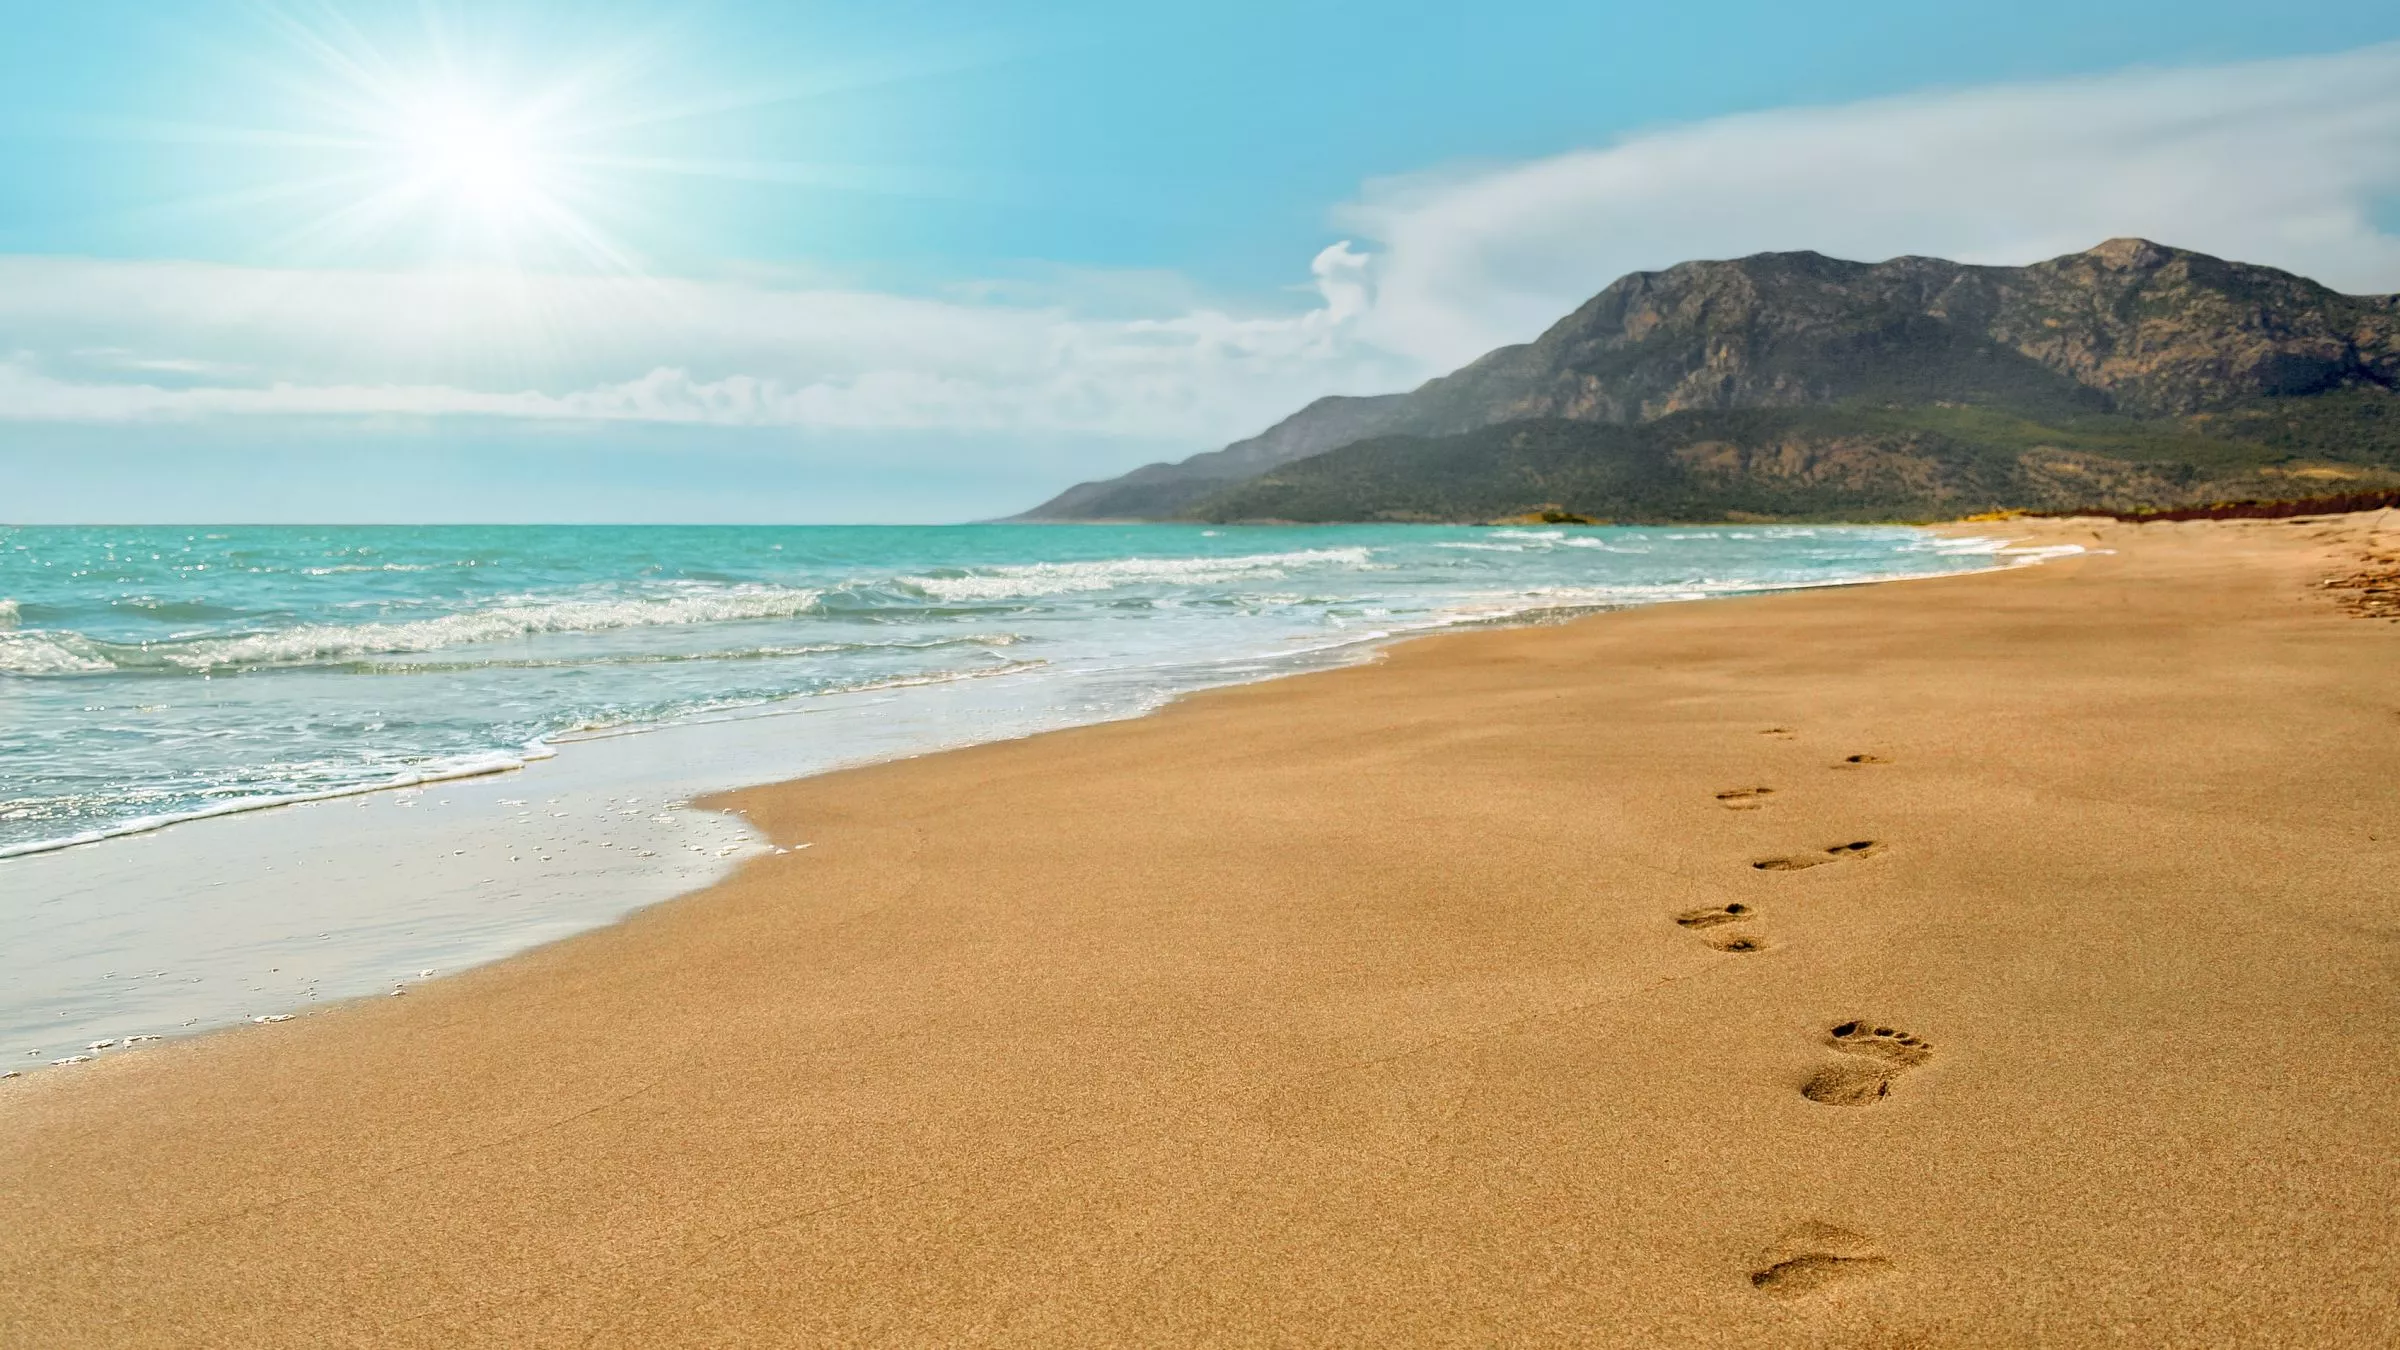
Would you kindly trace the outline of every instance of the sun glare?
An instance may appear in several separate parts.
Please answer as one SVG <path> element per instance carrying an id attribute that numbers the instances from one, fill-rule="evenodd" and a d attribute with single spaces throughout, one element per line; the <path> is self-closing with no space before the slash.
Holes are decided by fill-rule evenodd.
<path id="1" fill-rule="evenodd" d="M 538 206 L 542 197 L 538 154 L 520 130 L 468 104 L 450 104 L 435 107 L 414 118 L 407 139 L 413 174 L 420 189 L 452 206 L 497 225 L 519 219 Z"/>
<path id="2" fill-rule="evenodd" d="M 788 100 L 788 90 L 690 89 L 665 25 L 541 44 L 541 60 L 526 59 L 528 37 L 451 0 L 416 0 L 410 5 L 344 7 L 327 0 L 259 0 L 259 18 L 281 41 L 253 65 L 266 125 L 174 128 L 178 139 L 198 135 L 263 150 L 254 156 L 258 181 L 209 201 L 280 218 L 285 230 L 265 242 L 283 257 L 544 270 L 562 268 L 639 275 L 646 265 L 630 236 L 673 234 L 675 196 L 657 190 L 662 180 L 812 181 L 819 166 L 684 156 L 695 128 L 740 109 Z M 416 13 L 415 23 L 383 11 Z"/>
<path id="3" fill-rule="evenodd" d="M 273 242 L 288 255 L 537 269 L 564 266 L 634 273 L 641 265 L 610 227 L 640 210 L 638 186 L 611 153 L 618 134 L 668 114 L 659 91 L 634 82 L 638 73 L 659 67 L 655 53 L 637 44 L 562 58 L 545 72 L 512 58 L 510 44 L 427 1 L 423 34 L 398 23 L 371 31 L 330 10 L 266 8 L 262 17 L 287 43 L 281 64 L 261 64 L 261 84 L 281 97 L 279 142 L 307 149 L 291 177 L 262 194 L 317 209 L 293 210 L 290 232 Z"/>

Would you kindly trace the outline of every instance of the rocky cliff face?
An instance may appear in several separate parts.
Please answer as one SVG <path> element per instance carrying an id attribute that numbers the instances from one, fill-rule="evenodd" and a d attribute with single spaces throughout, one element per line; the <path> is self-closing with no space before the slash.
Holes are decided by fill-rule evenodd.
<path id="1" fill-rule="evenodd" d="M 2164 247 L 2137 239 L 2116 239 L 2087 252 L 2028 267 L 1999 279 L 1997 304 L 1987 326 L 1993 337 L 2057 372 L 2108 395 L 2115 410 L 2143 416 L 2173 416 L 2226 408 L 2257 398 L 2310 396 L 2360 384 L 2390 388 L 2400 381 L 2400 296 L 2351 297 L 2291 274 Z"/>
<path id="2" fill-rule="evenodd" d="M 1501 349 L 1410 393 L 1372 400 L 1321 400 L 1249 442 L 1172 466 L 1152 466 L 1109 484 L 1085 484 L 1028 515 L 1034 518 L 1091 518 L 1090 504 L 1138 505 L 1126 487 L 1177 500 L 1159 510 L 1117 510 L 1123 516 L 1173 515 L 1229 484 L 1344 445 L 1388 435 L 1443 437 L 1529 420 L 1630 426 L 1693 412 L 1840 406 L 1985 406 L 2054 419 L 2101 414 L 2148 419 L 2180 418 L 2358 389 L 2387 391 L 2400 384 L 2400 298 L 2343 296 L 2302 277 L 2128 238 L 2028 267 L 1982 267 L 1914 256 L 1868 265 L 1797 252 L 1691 264 L 1623 277 L 1531 343 Z"/>
<path id="3" fill-rule="evenodd" d="M 2400 382 L 2400 312 L 2392 297 L 2349 297 L 2289 274 L 2121 238 L 2087 252 L 2021 268 L 1979 267 L 1914 256 L 1877 264 L 1848 263 L 1812 253 L 1766 254 L 1728 262 L 1697 262 L 1620 279 L 1531 344 L 1501 349 L 1410 394 L 1385 430 L 1437 436 L 1533 417 L 1628 424 L 1690 410 L 1830 404 L 1861 397 L 1903 401 L 2032 399 L 2143 416 L 2185 415 L 2261 397 L 2310 394 L 2354 384 Z"/>

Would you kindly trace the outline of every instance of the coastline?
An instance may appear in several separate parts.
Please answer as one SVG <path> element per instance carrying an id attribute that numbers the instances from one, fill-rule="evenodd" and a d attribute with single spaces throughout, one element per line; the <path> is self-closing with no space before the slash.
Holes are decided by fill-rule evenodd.
<path id="1" fill-rule="evenodd" d="M 1371 659 L 1376 649 L 1419 633 L 1536 622 L 1628 604 L 1829 583 L 1751 579 L 1698 582 L 1679 591 L 1643 584 L 1608 587 L 1622 598 L 1600 606 L 1525 595 L 1313 635 L 1293 646 L 1262 639 L 1218 653 L 1184 652 L 1172 662 L 1052 668 L 1043 660 L 935 677 L 895 677 L 665 721 L 559 733 L 506 753 L 485 750 L 369 783 L 231 802 L 0 849 L 0 914 L 15 931 L 18 977 L 0 996 L 0 1072 L 76 1066 L 127 1047 L 388 993 L 594 927 L 716 880 L 763 845 L 738 821 L 687 807 L 693 798 L 891 759 L 1144 714 L 1185 692 Z M 2002 546 L 1982 535 L 1927 549 L 1922 552 L 1969 565 Z M 1522 550 L 1506 532 L 1478 543 L 1435 546 Z M 1892 579 L 1888 573 L 1844 577 L 1833 585 Z"/>
<path id="2" fill-rule="evenodd" d="M 773 1329 L 799 1341 L 1591 1340 L 1606 1343 L 2065 1343 L 2190 1340 L 2238 1305 L 2256 1344 L 2373 1344 L 2393 1331 L 2396 1256 L 2373 1220 L 2395 1204 L 2393 941 L 2377 892 L 2400 847 L 2378 820 L 2400 730 L 2384 688 L 2397 630 L 2343 615 L 2312 585 L 2383 519 L 2139 527 L 2058 521 L 2008 531 L 2114 549 L 2027 569 L 1624 610 L 1563 625 L 1418 637 L 1375 663 L 1193 694 L 1157 714 L 745 790 L 721 799 L 783 848 L 711 889 L 387 1002 L 166 1046 L 0 1091 L 0 1328 L 33 1344 L 126 1343 L 173 1326 L 187 1343 L 724 1342 Z M 1828 1067 L 1868 1058 L 1888 1096 L 1832 1106 L 1801 1095 Z M 1829 1027 L 1886 1017 L 1925 1051 L 1858 1056 Z"/>
<path id="3" fill-rule="evenodd" d="M 320 788 L 240 796 L 198 807 L 117 819 L 60 835 L 0 841 L 0 861 L 90 846 L 201 821 L 345 798 L 404 791 L 517 772 L 557 756 L 559 746 L 708 724 L 805 712 L 824 701 L 912 687 L 1009 676 L 1040 669 L 1044 662 L 1031 661 L 972 671 L 882 678 L 861 683 L 749 701 L 664 720 L 569 726 L 508 746 L 496 745 L 428 760 L 399 771 Z M 1343 634 L 1321 643 L 1279 652 L 1230 652 L 1213 664 L 1258 666 L 1269 675 L 1312 668 L 1308 660 L 1457 628 L 1539 621 L 1550 607 L 1522 601 L 1481 614 L 1465 614 Z M 1858 575 L 1837 580 L 1712 584 L 1659 598 L 1680 600 L 1832 585 L 1868 584 L 1937 573 L 1898 572 Z M 1988 549 L 1958 549 L 1951 556 L 2007 553 L 2005 542 L 1974 534 L 1957 538 L 1962 545 L 1990 544 Z M 1598 612 L 1652 599 L 1566 606 L 1572 612 Z M 2041 561 L 2037 558 L 2018 558 L 2002 566 Z M 1281 664 L 1289 671 L 1270 671 L 1263 663 Z"/>

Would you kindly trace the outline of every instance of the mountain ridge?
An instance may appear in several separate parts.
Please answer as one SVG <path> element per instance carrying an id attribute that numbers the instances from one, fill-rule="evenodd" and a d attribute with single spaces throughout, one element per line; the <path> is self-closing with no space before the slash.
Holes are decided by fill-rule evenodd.
<path id="1" fill-rule="evenodd" d="M 2293 274 L 2130 238 L 2018 268 L 1910 256 L 1863 264 L 1800 251 L 1688 263 L 1620 278 L 1528 343 L 1502 347 L 1404 394 L 1317 401 L 1255 437 L 1192 459 L 1074 488 L 1017 519 L 1471 519 L 1558 504 L 1514 498 L 1563 473 L 1591 495 L 1576 512 L 1642 519 L 1669 497 L 1706 519 L 1768 501 L 1813 518 L 1934 510 L 1991 497 L 1988 508 L 2061 506 L 2083 478 L 2111 480 L 2095 505 L 2182 505 L 2176 494 L 2271 486 L 2277 463 L 2373 487 L 2400 475 L 2393 409 L 2359 400 L 2400 386 L 2400 296 L 2348 296 Z M 1401 491 L 1415 505 L 1397 506 L 1354 448 L 1376 445 L 1390 470 L 1423 473 L 1438 458 L 1453 498 Z M 1645 456 L 1652 488 L 1675 478 L 1677 489 L 1613 503 L 1593 455 Z M 1496 474 L 1536 445 L 1546 470 L 1502 493 L 1494 479 L 1469 492 L 1478 457 Z M 1772 468 L 1798 459 L 1819 465 L 1811 494 L 1769 491 Z M 1866 490 L 1857 467 L 1870 457 L 1917 488 Z M 2008 425 L 1998 441 L 1944 410 L 1983 409 Z M 1914 409 L 1923 425 L 1900 429 L 1866 414 Z M 2373 454 L 2327 454 L 2360 426 Z M 1707 424 L 1702 414 L 1783 413 Z M 2061 482 L 2051 470 L 2069 461 L 2086 467 Z"/>

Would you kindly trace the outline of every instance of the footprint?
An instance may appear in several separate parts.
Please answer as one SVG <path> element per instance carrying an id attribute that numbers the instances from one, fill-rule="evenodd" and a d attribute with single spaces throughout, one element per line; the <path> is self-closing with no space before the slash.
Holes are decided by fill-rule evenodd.
<path id="1" fill-rule="evenodd" d="M 1758 734 L 1765 736 L 1781 738 L 1791 738 L 1797 734 L 1792 728 L 1778 726 L 1762 729 Z"/>
<path id="2" fill-rule="evenodd" d="M 1810 1220 L 1790 1228 L 1762 1253 L 1749 1277 L 1754 1288 L 1777 1299 L 1793 1299 L 1888 1270 L 1892 1262 L 1873 1241 L 1863 1235 L 1829 1224 Z"/>
<path id="3" fill-rule="evenodd" d="M 1841 764 L 1835 767 L 1849 767 L 1889 763 L 1885 758 L 1871 754 L 1861 753 L 1845 757 Z"/>
<path id="4" fill-rule="evenodd" d="M 1754 810 L 1765 804 L 1762 799 L 1773 794 L 1773 788 L 1761 786 L 1757 787 L 1729 789 L 1715 793 L 1715 798 L 1728 809 L 1741 810 Z"/>
<path id="5" fill-rule="evenodd" d="M 1816 852 L 1757 860 L 1751 864 L 1755 869 L 1765 871 L 1796 871 L 1849 858 L 1866 856 L 1879 851 L 1885 846 L 1875 840 L 1860 840 L 1830 846 Z"/>
<path id="6" fill-rule="evenodd" d="M 1802 1095 L 1821 1104 L 1852 1106 L 1871 1105 L 1888 1095 L 1893 1080 L 1932 1057 L 1933 1046 L 1919 1037 L 1887 1025 L 1855 1020 L 1838 1024 L 1829 1030 L 1826 1045 L 1847 1057 L 1823 1067 L 1802 1086 Z"/>
<path id="7" fill-rule="evenodd" d="M 1725 925 L 1740 923 L 1756 916 L 1755 908 L 1736 901 L 1722 906 L 1688 911 L 1675 917 L 1677 925 L 1694 930 L 1713 930 Z M 1703 931 L 1700 937 L 1714 950 L 1729 953 L 1751 953 L 1765 950 L 1768 945 L 1764 938 L 1751 933 Z"/>

